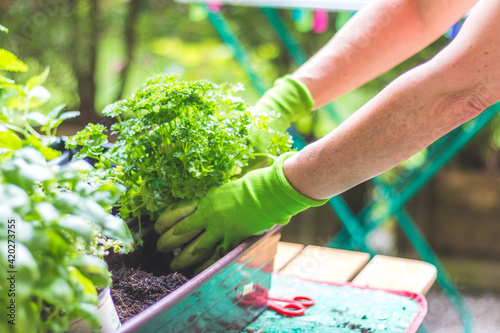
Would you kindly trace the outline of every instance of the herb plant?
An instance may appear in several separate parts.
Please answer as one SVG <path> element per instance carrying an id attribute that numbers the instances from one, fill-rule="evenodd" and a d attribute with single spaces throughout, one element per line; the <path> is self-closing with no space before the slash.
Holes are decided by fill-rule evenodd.
<path id="1" fill-rule="evenodd" d="M 80 153 L 75 158 L 91 157 L 98 160 L 96 174 L 105 179 L 113 179 L 126 186 L 126 191 L 120 201 L 120 216 L 125 219 L 149 215 L 153 220 L 170 204 L 180 200 L 202 197 L 210 187 L 220 185 L 242 175 L 248 168 L 250 162 L 258 157 L 273 157 L 290 149 L 291 141 L 287 133 L 275 132 L 267 126 L 273 114 L 252 115 L 241 98 L 235 97 L 234 93 L 242 87 L 222 87 L 206 81 L 182 82 L 174 76 L 157 76 L 148 80 L 131 98 L 119 101 L 106 107 L 102 114 L 117 120 L 111 127 L 111 133 L 117 135 L 116 141 L 111 149 L 105 151 L 104 146 L 108 141 L 107 128 L 101 124 L 91 124 L 68 140 L 67 148 L 81 147 Z M 267 152 L 256 153 L 249 141 L 256 136 L 264 132 L 269 141 Z"/>
<path id="2" fill-rule="evenodd" d="M 14 304 L 15 316 L 3 318 L 0 322 L 0 332 L 62 332 L 67 330 L 71 321 L 80 318 L 87 320 L 95 329 L 99 327 L 96 286 L 109 286 L 110 277 L 105 261 L 100 257 L 110 248 L 119 251 L 129 251 L 133 245 L 132 235 L 124 221 L 110 214 L 109 210 L 122 194 L 122 187 L 105 183 L 91 185 L 82 178 L 81 172 L 91 167 L 82 161 L 73 162 L 61 167 L 48 167 L 43 156 L 33 148 L 22 148 L 0 163 L 0 281 L 0 303 L 6 305 Z"/>
<path id="3" fill-rule="evenodd" d="M 12 53 L 0 48 L 0 282 L 0 303 L 7 305 L 7 316 L 0 322 L 0 332 L 63 332 L 68 330 L 70 321 L 80 318 L 85 319 L 95 328 L 99 327 L 96 286 L 104 287 L 110 284 L 110 274 L 102 257 L 111 249 L 121 252 L 130 251 L 133 246 L 133 238 L 125 222 L 109 213 L 113 204 L 120 198 L 124 190 L 122 185 L 103 182 L 93 183 L 82 175 L 92 167 L 81 160 L 61 167 L 50 167 L 45 163 L 61 154 L 48 146 L 56 136 L 56 129 L 63 120 L 77 116 L 78 112 L 63 112 L 64 104 L 48 112 L 40 112 L 39 108 L 50 98 L 50 93 L 41 86 L 49 73 L 48 69 L 28 80 L 25 85 L 18 84 L 13 80 L 1 75 L 1 71 L 14 72 L 27 72 L 27 66 Z M 0 25 L 0 31 L 7 32 L 6 28 Z"/>

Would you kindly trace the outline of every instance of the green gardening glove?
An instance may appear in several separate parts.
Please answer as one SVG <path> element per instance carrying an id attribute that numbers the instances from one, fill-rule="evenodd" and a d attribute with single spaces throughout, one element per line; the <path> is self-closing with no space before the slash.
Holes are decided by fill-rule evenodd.
<path id="1" fill-rule="evenodd" d="M 256 113 L 262 113 L 271 111 L 275 111 L 279 116 L 270 123 L 270 127 L 275 130 L 282 131 L 286 131 L 290 126 L 292 122 L 309 116 L 314 105 L 314 101 L 306 85 L 289 75 L 287 75 L 276 80 L 272 88 L 267 91 L 253 108 Z"/>
<path id="2" fill-rule="evenodd" d="M 191 242 L 171 261 L 171 269 L 175 271 L 183 270 L 198 264 L 198 271 L 207 267 L 225 254 L 248 236 L 261 233 L 277 224 L 286 224 L 292 216 L 312 206 L 318 206 L 324 204 L 326 200 L 319 201 L 305 197 L 299 193 L 288 183 L 283 171 L 284 160 L 296 153 L 287 153 L 279 157 L 272 166 L 250 172 L 238 180 L 210 189 L 204 198 L 193 201 L 187 201 L 172 205 L 160 216 L 155 225 L 156 231 L 162 235 L 157 244 L 158 251 L 168 252 L 184 244 Z"/>
<path id="3" fill-rule="evenodd" d="M 314 101 L 306 85 L 289 75 L 280 78 L 275 81 L 273 87 L 268 90 L 256 104 L 253 109 L 255 113 L 260 114 L 275 111 L 276 117 L 269 124 L 270 129 L 277 131 L 284 132 L 289 128 L 292 122 L 309 116 L 314 105 Z M 249 140 L 256 153 L 265 153 L 270 143 L 270 134 L 266 131 L 257 131 Z M 266 166 L 268 158 L 264 156 L 260 156 L 249 161 L 249 165 L 245 168 L 243 172 L 261 167 Z"/>

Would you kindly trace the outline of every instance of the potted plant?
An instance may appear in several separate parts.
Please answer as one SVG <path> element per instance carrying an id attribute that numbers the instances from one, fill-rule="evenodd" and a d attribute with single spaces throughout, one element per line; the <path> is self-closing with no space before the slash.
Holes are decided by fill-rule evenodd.
<path id="1" fill-rule="evenodd" d="M 119 203 L 119 215 L 126 220 L 149 218 L 154 222 L 166 207 L 177 201 L 202 197 L 210 187 L 220 185 L 242 176 L 257 157 L 263 156 L 272 158 L 291 149 L 291 141 L 288 134 L 271 130 L 268 126 L 272 114 L 251 115 L 243 99 L 233 96 L 242 86 L 221 87 L 206 81 L 183 82 L 177 80 L 176 76 L 160 75 L 152 78 L 139 88 L 131 98 L 119 101 L 104 108 L 103 115 L 115 119 L 116 123 L 109 128 L 101 124 L 88 124 L 85 129 L 68 139 L 67 148 L 80 150 L 75 159 L 91 157 L 97 161 L 94 175 L 118 182 L 127 188 Z M 269 146 L 266 152 L 256 152 L 248 141 L 259 132 L 269 133 Z M 108 142 L 108 130 L 118 138 L 110 150 L 103 148 Z"/>
<path id="2" fill-rule="evenodd" d="M 129 251 L 132 247 L 133 241 L 130 231 L 123 221 L 108 212 L 121 195 L 123 186 L 101 182 L 96 183 L 82 177 L 82 172 L 92 167 L 81 161 L 58 167 L 59 163 L 68 158 L 49 146 L 54 141 L 57 127 L 66 119 L 78 116 L 78 111 L 63 112 L 64 104 L 44 113 L 38 110 L 50 98 L 50 94 L 42 85 L 49 72 L 46 68 L 42 73 L 31 78 L 23 85 L 0 75 L 0 235 L 1 301 L 8 306 L 7 320 L 2 321 L 1 330 L 7 332 L 55 332 L 68 330 L 72 321 L 72 331 L 88 332 L 99 327 L 101 322 L 99 312 L 102 304 L 109 311 L 115 311 L 109 294 L 110 274 L 102 258 L 111 247 L 116 251 Z M 27 71 L 27 66 L 8 50 L 0 49 L 0 71 Z M 105 326 L 116 328 L 112 322 L 104 321 Z M 98 296 L 96 286 L 105 287 Z M 51 160 L 52 167 L 48 167 L 47 160 Z M 7 32 L 6 28 L 0 26 L 0 30 Z"/>
<path id="3" fill-rule="evenodd" d="M 98 328 L 100 323 L 97 307 L 97 298 L 96 286 L 105 287 L 110 285 L 110 276 L 102 256 L 110 249 L 117 251 L 129 251 L 133 246 L 131 233 L 123 221 L 109 213 L 111 206 L 121 195 L 120 187 L 109 183 L 91 184 L 81 176 L 81 171 L 91 168 L 88 164 L 81 161 L 68 164 L 62 167 L 49 167 L 41 153 L 32 148 L 22 148 L 3 160 L 0 166 L 0 225 L 1 231 L 0 246 L 1 258 L 0 264 L 2 281 L 8 280 L 11 284 L 3 286 L 0 298 L 3 304 L 10 304 L 10 319 L 2 321 L 2 332 L 32 332 L 49 331 L 60 332 L 68 329 L 71 321 L 82 318 L 89 322 L 94 328 Z"/>
<path id="4" fill-rule="evenodd" d="M 117 121 L 109 129 L 101 124 L 88 124 L 86 128 L 67 140 L 67 148 L 81 150 L 74 158 L 92 158 L 98 161 L 92 175 L 115 182 L 127 187 L 118 204 L 120 216 L 132 225 L 137 220 L 135 231 L 136 243 L 145 254 L 139 260 L 144 268 L 149 258 L 154 257 L 155 268 L 162 267 L 159 273 L 166 274 L 171 272 L 168 267 L 177 250 L 163 255 L 156 251 L 157 235 L 152 230 L 153 224 L 169 205 L 178 201 L 202 197 L 210 187 L 223 184 L 239 177 L 256 165 L 255 161 L 262 162 L 290 149 L 291 143 L 287 133 L 273 131 L 267 126 L 274 114 L 252 115 L 246 104 L 234 94 L 241 86 L 218 86 L 206 81 L 182 82 L 174 76 L 161 75 L 149 79 L 131 98 L 111 104 L 103 110 L 103 114 Z M 203 273 L 196 276 L 183 288 L 190 291 L 178 291 L 184 296 L 171 298 L 178 302 L 198 291 L 205 285 L 210 285 L 232 270 L 239 271 L 232 277 L 241 276 L 237 284 L 241 284 L 251 276 L 250 282 L 261 274 L 254 274 L 264 268 L 267 273 L 254 282 L 268 284 L 270 280 L 271 262 L 277 241 L 276 231 L 266 236 L 275 239 L 274 250 L 254 239 L 244 244 L 221 266 L 220 261 Z M 266 151 L 256 152 L 251 144 L 252 138 L 264 132 L 270 143 Z M 103 148 L 108 142 L 108 130 L 117 137 L 111 149 Z M 164 306 L 154 304 L 156 316 L 166 311 Z M 266 253 L 265 259 L 257 255 L 261 250 Z M 231 285 L 230 289 L 238 288 L 232 281 Z M 225 295 L 220 292 L 213 296 L 220 297 Z M 247 253 L 255 253 L 248 259 Z M 254 273 L 247 272 L 246 266 Z M 185 327 L 185 322 L 178 327 Z"/>

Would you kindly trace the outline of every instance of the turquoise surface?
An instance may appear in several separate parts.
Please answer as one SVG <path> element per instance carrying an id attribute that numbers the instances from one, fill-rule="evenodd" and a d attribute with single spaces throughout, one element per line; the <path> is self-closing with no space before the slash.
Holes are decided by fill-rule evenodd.
<path id="1" fill-rule="evenodd" d="M 270 296 L 307 296 L 315 299 L 315 305 L 308 308 L 303 316 L 289 317 L 283 316 L 270 309 L 265 310 L 257 319 L 246 327 L 242 332 L 349 332 L 353 333 L 360 332 L 366 333 L 371 332 L 405 332 L 418 313 L 419 305 L 416 300 L 406 297 L 376 290 L 361 289 L 348 286 L 336 286 L 312 282 L 284 276 L 274 275 L 272 281 Z"/>

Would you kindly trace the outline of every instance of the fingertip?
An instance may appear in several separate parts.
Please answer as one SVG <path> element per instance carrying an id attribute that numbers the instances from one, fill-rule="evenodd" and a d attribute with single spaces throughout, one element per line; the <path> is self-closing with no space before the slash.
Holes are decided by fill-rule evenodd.
<path id="1" fill-rule="evenodd" d="M 206 252 L 192 253 L 197 246 L 202 240 L 206 234 L 206 232 L 204 232 L 195 239 L 182 250 L 180 254 L 175 257 L 170 263 L 170 267 L 172 271 L 182 271 L 192 267 L 201 262 L 211 255 L 213 252 Z"/>
<path id="2" fill-rule="evenodd" d="M 198 229 L 205 229 L 200 223 L 200 217 L 194 213 L 190 215 L 185 217 L 180 220 L 174 225 L 173 225 L 171 229 L 173 229 L 173 235 L 180 235 L 191 232 Z"/>
<path id="3" fill-rule="evenodd" d="M 168 230 L 162 234 L 157 242 L 157 250 L 163 253 L 167 253 L 178 247 L 183 245 L 189 242 L 197 236 L 204 230 L 200 229 L 194 230 L 193 231 L 177 235 L 173 234 L 174 227 Z"/>
<path id="4" fill-rule="evenodd" d="M 206 232 L 205 231 L 205 235 L 200 241 L 194 248 L 193 251 L 193 255 L 197 255 L 201 253 L 208 252 L 212 253 L 217 248 L 217 244 L 219 241 L 219 239 Z"/>
<path id="5" fill-rule="evenodd" d="M 197 210 L 198 200 L 191 201 L 182 201 L 170 205 L 164 210 L 155 223 L 154 227 L 156 232 L 160 234 L 164 233 L 167 230 L 180 221 L 191 215 Z"/>

